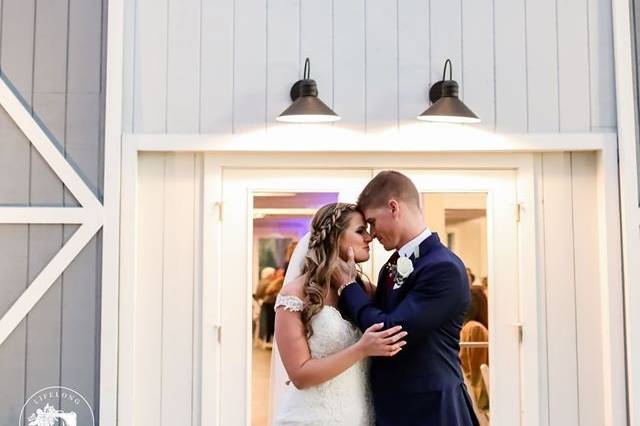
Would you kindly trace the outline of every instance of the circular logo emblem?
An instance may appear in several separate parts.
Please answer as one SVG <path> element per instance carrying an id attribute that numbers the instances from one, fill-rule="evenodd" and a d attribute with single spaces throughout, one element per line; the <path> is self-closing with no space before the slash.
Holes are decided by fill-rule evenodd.
<path id="1" fill-rule="evenodd" d="M 59 386 L 50 386 L 42 389 L 32 394 L 21 409 L 18 426 L 27 424 L 30 426 L 94 426 L 95 422 L 94 415 L 90 405 L 82 395 L 72 389 Z"/>

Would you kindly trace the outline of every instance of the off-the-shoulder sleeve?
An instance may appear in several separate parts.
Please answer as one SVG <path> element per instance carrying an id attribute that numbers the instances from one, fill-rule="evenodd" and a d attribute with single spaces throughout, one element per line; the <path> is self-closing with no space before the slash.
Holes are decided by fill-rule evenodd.
<path id="1" fill-rule="evenodd" d="M 289 295 L 284 295 L 278 294 L 275 304 L 274 309 L 276 311 L 279 307 L 283 307 L 285 311 L 286 310 L 292 312 L 298 312 L 303 310 L 304 305 L 303 301 L 299 298 L 295 296 Z"/>

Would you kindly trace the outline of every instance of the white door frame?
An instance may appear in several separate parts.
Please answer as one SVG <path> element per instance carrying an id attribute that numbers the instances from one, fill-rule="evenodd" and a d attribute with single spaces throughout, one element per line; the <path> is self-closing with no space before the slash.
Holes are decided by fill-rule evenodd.
<path id="1" fill-rule="evenodd" d="M 629 414 L 629 425 L 640 426 L 640 308 L 640 286 L 640 264 L 637 260 L 640 252 L 640 189 L 638 178 L 640 163 L 638 163 L 638 105 L 636 76 L 640 73 L 640 69 L 636 69 L 636 46 L 634 30 L 635 22 L 631 0 L 612 0 L 613 40 L 615 68 L 617 127 L 618 134 L 620 193 L 622 240 L 624 259 L 624 293 L 626 305 L 626 347 L 627 363 L 627 391 Z"/>
<path id="2" fill-rule="evenodd" d="M 364 169 L 414 169 L 423 170 L 446 169 L 459 171 L 470 170 L 509 170 L 515 172 L 518 202 L 522 207 L 523 212 L 518 227 L 518 267 L 521 280 L 521 319 L 524 326 L 524 338 L 521 346 L 522 364 L 528 367 L 523 371 L 521 386 L 523 390 L 522 407 L 531 425 L 544 424 L 545 417 L 538 408 L 547 404 L 540 404 L 541 390 L 546 388 L 546 370 L 540 367 L 545 357 L 544 346 L 537 343 L 545 340 L 544 329 L 538 327 L 541 306 L 523 303 L 523 300 L 540 300 L 537 296 L 542 278 L 536 273 L 536 251 L 526 249 L 536 245 L 535 168 L 532 154 L 432 154 L 420 157 L 404 154 L 371 154 L 359 153 L 335 155 L 328 153 L 316 154 L 248 154 L 205 154 L 204 178 L 203 257 L 214 261 L 203 265 L 203 304 L 216 304 L 217 289 L 215 294 L 207 293 L 208 283 L 220 282 L 219 272 L 221 229 L 219 218 L 220 210 L 215 207 L 221 198 L 223 169 L 264 169 L 264 163 L 275 169 L 325 168 Z M 213 378 L 218 364 L 219 346 L 215 339 L 213 330 L 219 321 L 216 315 L 204 309 L 203 346 L 202 350 L 203 374 Z M 202 405 L 203 424 L 215 424 L 216 415 L 213 411 L 218 399 L 218 390 L 203 380 Z"/>
<path id="3" fill-rule="evenodd" d="M 515 169 L 485 170 L 467 169 L 405 169 L 399 170 L 414 180 L 420 192 L 462 193 L 475 192 L 487 194 L 487 243 L 489 247 L 489 275 L 493 290 L 490 295 L 492 332 L 489 339 L 492 364 L 501 366 L 499 370 L 492 369 L 492 403 L 492 423 L 509 425 L 521 415 L 521 403 L 532 397 L 532 389 L 521 387 L 521 374 L 532 370 L 521 370 L 521 345 L 518 339 L 518 325 L 520 321 L 520 307 L 525 301 L 519 299 L 519 265 L 516 175 Z M 216 389 L 216 395 L 224 396 L 226 402 L 213 398 L 218 408 L 214 410 L 213 400 L 204 405 L 211 408 L 203 419 L 203 424 L 228 424 L 231 420 L 227 417 L 230 412 L 244 412 L 248 425 L 251 405 L 250 376 L 241 380 L 251 362 L 251 333 L 247 332 L 250 319 L 249 292 L 251 263 L 234 266 L 231 274 L 223 269 L 233 260 L 227 259 L 222 262 L 223 278 L 205 281 L 205 287 L 217 295 L 222 291 L 227 296 L 207 298 L 204 315 L 210 318 L 227 318 L 227 322 L 218 321 L 225 331 L 224 336 L 238 336 L 220 347 L 235 366 L 226 365 L 222 370 L 220 359 L 215 356 L 215 330 L 219 325 L 205 324 L 203 337 L 212 343 L 203 347 L 201 359 L 209 365 L 214 364 L 208 371 L 218 369 L 221 378 L 206 387 Z M 347 189 L 345 201 L 354 201 L 360 191 L 377 171 L 371 168 L 364 170 L 342 169 L 325 173 L 316 168 L 264 169 L 232 168 L 221 166 L 223 171 L 223 188 L 230 186 L 237 189 L 224 191 L 224 225 L 226 233 L 233 229 L 231 238 L 224 245 L 226 253 L 246 253 L 245 260 L 251 259 L 251 253 L 247 251 L 251 245 L 251 215 L 247 214 L 250 204 L 252 191 L 338 191 Z M 379 244 L 375 244 L 372 258 L 377 270 L 389 255 Z M 240 288 L 236 285 L 215 289 L 216 284 L 228 282 L 236 278 L 247 286 Z M 202 380 L 212 380 L 215 374 L 204 374 Z M 537 424 L 537 418 L 533 421 L 525 421 L 520 424 Z M 205 252 L 202 257 L 212 260 L 213 256 Z M 372 265 L 364 265 L 365 270 L 370 274 Z M 241 405 L 230 407 L 235 401 L 243 401 Z M 500 232 L 495 228 L 494 223 L 501 223 Z M 230 321 L 229 316 L 246 319 Z M 498 257 L 502 266 L 494 268 Z M 220 391 L 221 383 L 227 390 Z M 233 198 L 233 207 L 227 202 Z"/>
<path id="4" fill-rule="evenodd" d="M 518 190 L 521 194 L 521 182 L 534 182 L 535 187 L 539 186 L 539 164 L 531 161 L 530 152 L 595 151 L 597 155 L 598 239 L 600 258 L 603 347 L 603 370 L 606 424 L 624 424 L 626 411 L 622 289 L 616 134 L 589 135 L 585 134 L 551 134 L 547 135 L 514 135 L 522 144 L 506 143 L 501 147 L 496 145 L 489 148 L 494 154 L 478 154 L 478 145 L 469 143 L 467 147 L 457 147 L 454 154 L 444 152 L 446 147 L 428 145 L 403 149 L 404 152 L 390 151 L 390 146 L 375 146 L 372 151 L 366 146 L 347 143 L 340 154 L 328 152 L 319 144 L 298 147 L 235 147 L 233 138 L 212 145 L 208 136 L 185 138 L 201 142 L 181 146 L 186 135 L 124 135 L 122 149 L 122 178 L 120 240 L 120 270 L 119 303 L 102 307 L 119 317 L 117 346 L 102 347 L 105 352 L 118 351 L 118 364 L 104 372 L 118 377 L 117 411 L 118 423 L 124 425 L 132 424 L 135 405 L 133 373 L 135 340 L 133 335 L 135 304 L 135 224 L 137 196 L 136 192 L 138 153 L 144 151 L 199 151 L 205 153 L 205 195 L 203 232 L 207 236 L 212 236 L 217 225 L 215 202 L 220 199 L 219 186 L 211 182 L 220 182 L 220 169 L 213 166 L 245 167 L 252 164 L 269 164 L 274 167 L 300 166 L 302 157 L 308 163 L 345 167 L 405 168 L 415 163 L 417 167 L 439 167 L 453 163 L 458 167 L 505 168 L 518 169 Z M 523 353 L 536 359 L 533 384 L 523 380 L 523 386 L 530 386 L 540 390 L 535 397 L 524 402 L 526 411 L 539 413 L 539 425 L 548 425 L 548 399 L 545 358 L 537 352 L 545 344 L 544 330 L 533 326 L 523 341 Z M 541 209 L 530 194 L 524 204 L 523 223 L 530 220 L 536 222 Z M 521 229 L 521 244 L 541 250 L 535 226 Z M 519 268 L 523 275 L 539 281 L 535 265 L 528 261 Z M 211 389 L 202 389 L 203 408 L 214 394 Z M 209 246 L 212 253 L 220 249 L 211 237 L 202 243 Z M 523 309 L 523 319 L 528 322 L 533 309 Z M 527 296 L 536 301 L 535 291 Z M 579 144 L 586 139 L 590 141 L 584 145 Z M 479 155 L 486 161 L 479 163 Z M 153 140 L 160 143 L 154 148 Z M 269 152 L 269 162 L 264 161 Z"/>

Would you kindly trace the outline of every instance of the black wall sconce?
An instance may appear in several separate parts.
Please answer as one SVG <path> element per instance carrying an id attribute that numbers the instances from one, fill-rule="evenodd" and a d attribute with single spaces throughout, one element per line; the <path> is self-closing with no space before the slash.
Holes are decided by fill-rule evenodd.
<path id="1" fill-rule="evenodd" d="M 290 91 L 290 96 L 293 103 L 275 119 L 280 122 L 299 123 L 311 123 L 332 122 L 342 119 L 337 114 L 318 98 L 318 93 L 316 81 L 310 78 L 310 63 L 309 58 L 306 58 L 304 68 L 303 79 L 296 82 L 292 87 Z"/>
<path id="2" fill-rule="evenodd" d="M 429 91 L 429 97 L 432 104 L 430 107 L 417 117 L 418 120 L 436 122 L 463 123 L 479 123 L 480 119 L 458 98 L 458 83 L 452 79 L 452 71 L 451 62 L 448 58 L 445 62 L 442 81 L 438 81 L 432 85 Z M 449 79 L 445 81 L 447 66 L 449 64 Z"/>

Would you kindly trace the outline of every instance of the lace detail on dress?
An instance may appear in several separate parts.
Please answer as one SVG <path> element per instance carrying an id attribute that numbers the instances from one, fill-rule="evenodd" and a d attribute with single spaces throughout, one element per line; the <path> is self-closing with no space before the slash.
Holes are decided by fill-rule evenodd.
<path id="1" fill-rule="evenodd" d="M 295 296 L 278 294 L 275 303 L 274 310 L 282 306 L 286 310 L 292 312 L 298 312 L 303 310 L 304 305 L 303 301 L 299 298 Z"/>
<path id="2" fill-rule="evenodd" d="M 343 426 L 372 426 L 375 422 L 369 380 L 369 360 L 366 359 L 355 364 L 339 375 L 324 383 L 304 389 L 298 389 L 291 385 L 288 388 L 276 417 L 275 426 L 316 426 L 320 425 Z M 343 318 L 337 309 L 326 304 L 312 319 L 311 323 L 314 333 L 308 340 L 311 357 L 315 359 L 323 358 L 346 348 L 357 342 L 362 334 L 353 324 Z"/>

